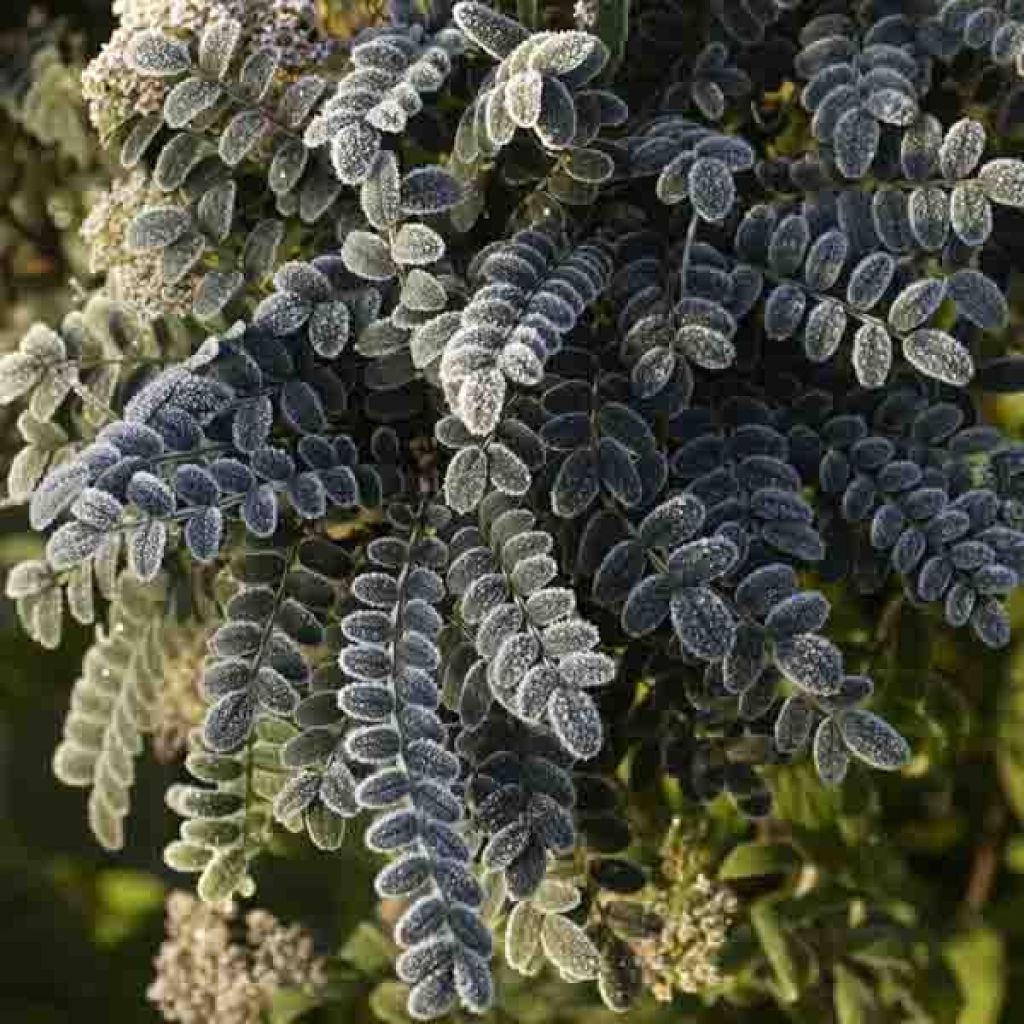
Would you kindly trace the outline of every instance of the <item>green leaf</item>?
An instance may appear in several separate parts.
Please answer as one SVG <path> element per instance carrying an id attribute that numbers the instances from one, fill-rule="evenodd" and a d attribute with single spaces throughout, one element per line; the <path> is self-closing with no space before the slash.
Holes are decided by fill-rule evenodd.
<path id="1" fill-rule="evenodd" d="M 719 868 L 718 877 L 722 880 L 730 880 L 786 873 L 800 866 L 800 859 L 794 850 L 790 845 L 781 843 L 744 843 L 734 848 L 727 856 Z"/>
<path id="2" fill-rule="evenodd" d="M 834 973 L 835 978 L 833 993 L 837 1024 L 869 1024 L 876 1019 L 875 1012 L 875 1001 L 870 989 L 858 975 L 840 963 L 835 966 Z"/>
<path id="3" fill-rule="evenodd" d="M 268 1013 L 268 1024 L 291 1024 L 303 1017 L 306 1013 L 320 1004 L 320 1000 L 314 995 L 306 991 L 295 988 L 278 988 L 273 990 Z"/>
<path id="4" fill-rule="evenodd" d="M 792 1003 L 798 1001 L 800 995 L 797 965 L 795 959 L 791 940 L 783 928 L 778 914 L 773 904 L 763 899 L 751 908 L 751 922 L 778 984 L 780 1000 L 785 1003 Z"/>
<path id="5" fill-rule="evenodd" d="M 955 936 L 945 944 L 944 953 L 956 977 L 966 1002 L 957 1019 L 957 1024 L 999 1024 L 1006 995 L 1006 952 L 1003 939 L 999 932 L 985 925 L 980 925 Z"/>
<path id="6" fill-rule="evenodd" d="M 406 1003 L 408 988 L 397 981 L 385 981 L 378 985 L 370 995 L 369 1006 L 375 1018 L 387 1024 L 409 1024 L 409 1018 L 406 1012 Z"/>
<path id="7" fill-rule="evenodd" d="M 393 950 L 384 934 L 377 928 L 367 922 L 361 922 L 355 928 L 339 952 L 339 957 L 351 964 L 367 975 L 390 971 L 393 957 Z M 404 996 L 401 1004 L 404 1006 Z"/>
<path id="8" fill-rule="evenodd" d="M 629 32 L 629 20 L 630 0 L 598 0 L 598 15 L 594 31 L 605 44 L 611 56 L 605 70 L 606 78 L 613 78 L 624 56 Z"/>

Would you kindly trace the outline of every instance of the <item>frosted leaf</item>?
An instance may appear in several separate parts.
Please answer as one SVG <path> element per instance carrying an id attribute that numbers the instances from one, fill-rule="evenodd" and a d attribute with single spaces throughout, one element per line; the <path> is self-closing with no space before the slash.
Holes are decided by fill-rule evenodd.
<path id="1" fill-rule="evenodd" d="M 381 135 L 377 129 L 363 121 L 357 121 L 348 125 L 334 136 L 331 146 L 331 160 L 336 174 L 341 184 L 354 185 L 359 184 L 369 174 L 381 145 Z"/>
<path id="2" fill-rule="evenodd" d="M 220 85 L 205 79 L 189 77 L 175 85 L 165 98 L 163 111 L 166 124 L 173 129 L 181 129 L 199 115 L 213 107 L 224 94 Z"/>
<path id="3" fill-rule="evenodd" d="M 580 760 L 587 760 L 599 753 L 603 740 L 601 718 L 593 701 L 585 691 L 562 686 L 552 694 L 548 702 L 547 711 L 548 722 L 562 746 L 574 757 Z"/>
<path id="4" fill-rule="evenodd" d="M 549 657 L 561 657 L 593 648 L 600 642 L 599 631 L 592 624 L 580 619 L 569 619 L 549 626 L 542 632 L 542 640 L 545 652 Z M 549 556 L 536 556 L 537 559 L 543 559 L 550 564 L 550 580 L 557 571 L 557 566 Z"/>
<path id="5" fill-rule="evenodd" d="M 268 128 L 268 123 L 260 110 L 250 109 L 241 111 L 232 117 L 222 132 L 218 144 L 218 151 L 223 161 L 230 166 L 235 166 L 251 153 L 262 140 Z"/>
<path id="6" fill-rule="evenodd" d="M 969 177 L 977 166 L 985 149 L 986 137 L 984 126 L 977 121 L 970 118 L 963 118 L 952 125 L 947 132 L 939 150 L 939 164 L 942 175 L 949 180 L 959 180 Z"/>
<path id="7" fill-rule="evenodd" d="M 616 671 L 615 660 L 601 652 L 583 651 L 568 655 L 559 661 L 559 672 L 563 680 L 570 686 L 581 688 L 591 688 L 605 686 L 614 679 Z"/>
<path id="8" fill-rule="evenodd" d="M 675 585 L 688 587 L 709 582 L 718 578 L 727 573 L 739 559 L 739 548 L 729 539 L 721 534 L 693 540 L 675 549 L 669 559 L 668 568 Z"/>
<path id="9" fill-rule="evenodd" d="M 972 631 L 983 644 L 993 650 L 1000 650 L 1008 645 L 1011 635 L 1011 627 L 1008 614 L 1004 605 L 996 598 L 989 597 L 978 601 L 970 617 L 970 624 Z"/>
<path id="10" fill-rule="evenodd" d="M 518 496 L 525 494 L 529 489 L 531 482 L 530 472 L 525 462 L 508 447 L 500 443 L 493 443 L 488 446 L 487 453 L 491 483 L 503 493 Z"/>
<path id="11" fill-rule="evenodd" d="M 169 37 L 156 30 L 143 30 L 132 35 L 126 50 L 125 57 L 129 66 L 140 74 L 162 77 L 174 76 L 188 70 L 192 63 L 188 48 L 183 42 Z"/>
<path id="12" fill-rule="evenodd" d="M 655 188 L 656 194 L 660 201 L 668 205 L 675 205 L 689 196 L 688 172 L 696 160 L 696 155 L 689 151 L 684 151 L 667 163 L 660 171 Z"/>
<path id="13" fill-rule="evenodd" d="M 400 189 L 400 205 L 403 214 L 407 216 L 427 216 L 445 212 L 458 204 L 463 197 L 462 186 L 450 173 L 440 167 L 424 167 L 412 170 L 402 179 Z"/>
<path id="14" fill-rule="evenodd" d="M 436 231 L 424 224 L 414 222 L 402 224 L 391 243 L 391 255 L 395 262 L 402 265 L 419 266 L 432 264 L 441 258 L 445 252 L 444 240 Z"/>
<path id="15" fill-rule="evenodd" d="M 797 579 L 795 571 L 788 565 L 776 563 L 758 568 L 746 576 L 736 589 L 736 599 L 738 607 L 747 614 L 762 619 L 778 603 L 797 591 Z"/>
<path id="16" fill-rule="evenodd" d="M 858 381 L 864 388 L 878 388 L 883 386 L 888 378 L 892 362 L 892 341 L 885 328 L 875 323 L 865 323 L 858 328 L 853 338 L 852 364 Z"/>
<path id="17" fill-rule="evenodd" d="M 130 169 L 136 166 L 145 154 L 152 142 L 163 126 L 163 121 L 160 114 L 152 114 L 135 120 L 122 143 L 119 155 L 121 166 L 126 169 Z"/>
<path id="18" fill-rule="evenodd" d="M 835 719 L 847 748 L 860 759 L 874 768 L 885 770 L 897 770 L 905 766 L 910 760 L 911 752 L 906 740 L 890 725 L 878 716 L 864 709 L 853 709 L 837 713 Z"/>
<path id="19" fill-rule="evenodd" d="M 706 586 L 677 589 L 671 596 L 670 612 L 675 633 L 683 650 L 693 657 L 709 661 L 716 661 L 726 656 L 732 648 L 736 638 L 736 624 L 732 613 L 721 597 Z"/>
<path id="20" fill-rule="evenodd" d="M 723 220 L 731 210 L 735 200 L 736 193 L 731 171 L 728 165 L 719 159 L 708 157 L 699 157 L 690 168 L 687 177 L 689 198 L 697 214 L 705 221 L 716 222 Z"/>
<path id="21" fill-rule="evenodd" d="M 484 124 L 487 136 L 492 146 L 496 150 L 508 144 L 512 139 L 515 133 L 516 127 L 509 116 L 504 103 L 505 85 L 500 83 L 496 88 L 492 89 L 485 97 L 485 115 Z"/>
<path id="22" fill-rule="evenodd" d="M 905 339 L 903 343 L 903 353 L 908 362 L 925 375 L 949 384 L 962 387 L 969 383 L 974 374 L 973 360 L 968 350 L 951 335 L 937 329 L 919 329 Z"/>
<path id="23" fill-rule="evenodd" d="M 197 207 L 197 219 L 202 229 L 216 241 L 224 241 L 230 232 L 234 210 L 237 186 L 233 179 L 209 189 L 202 197 Z"/>
<path id="24" fill-rule="evenodd" d="M 382 238 L 370 231 L 350 231 L 346 236 L 340 253 L 347 269 L 358 276 L 371 281 L 386 281 L 396 274 L 396 267 L 387 244 Z"/>
<path id="25" fill-rule="evenodd" d="M 395 99 L 387 97 L 368 111 L 365 117 L 366 123 L 387 134 L 398 135 L 405 130 L 409 116 L 404 109 Z"/>
<path id="26" fill-rule="evenodd" d="M 771 232 L 767 250 L 767 262 L 773 272 L 781 276 L 789 276 L 795 274 L 802 264 L 810 239 L 810 228 L 807 219 L 799 214 L 790 214 L 783 218 Z M 740 232 L 736 236 L 738 246 Z"/>
<path id="27" fill-rule="evenodd" d="M 1008 304 L 1003 293 L 993 280 L 980 271 L 969 268 L 961 268 L 949 279 L 949 294 L 956 304 L 959 313 L 977 327 L 987 330 L 1000 330 L 1007 326 L 1009 318 Z"/>
<path id="28" fill-rule="evenodd" d="M 838 786 L 846 775 L 849 764 L 849 756 L 838 726 L 832 718 L 826 718 L 819 725 L 815 734 L 813 746 L 813 758 L 816 771 L 822 782 L 830 786 Z"/>
<path id="29" fill-rule="evenodd" d="M 934 115 L 926 113 L 921 115 L 903 134 L 901 145 L 901 162 L 904 172 L 909 179 L 916 181 L 922 181 L 931 177 L 937 167 L 939 150 L 943 139 L 942 125 Z"/>
<path id="30" fill-rule="evenodd" d="M 480 447 L 466 447 L 457 452 L 450 462 L 445 478 L 445 491 L 447 503 L 457 512 L 468 513 L 478 505 L 486 490 L 488 466 L 487 456 Z"/>
<path id="31" fill-rule="evenodd" d="M 292 139 L 284 139 L 277 146 L 267 174 L 268 183 L 275 194 L 281 196 L 291 192 L 299 182 L 309 163 L 310 151 L 299 141 Z"/>
<path id="32" fill-rule="evenodd" d="M 656 575 L 645 578 L 633 588 L 623 608 L 621 618 L 623 630 L 630 636 L 642 636 L 657 629 L 669 615 L 672 584 L 670 577 L 663 575 Z"/>
<path id="33" fill-rule="evenodd" d="M 265 98 L 272 84 L 279 65 L 277 53 L 269 49 L 261 49 L 250 54 L 244 61 L 238 74 L 238 81 L 243 93 L 255 102 L 259 102 Z"/>
<path id="34" fill-rule="evenodd" d="M 491 683 L 497 690 L 509 692 L 517 687 L 526 673 L 537 663 L 541 654 L 540 645 L 534 632 L 515 634 L 503 642 L 492 664 Z"/>
<path id="35" fill-rule="evenodd" d="M 802 633 L 814 633 L 821 629 L 828 619 L 830 611 L 829 603 L 823 595 L 814 591 L 806 591 L 793 595 L 778 603 L 766 617 L 765 626 L 776 639 Z"/>
<path id="36" fill-rule="evenodd" d="M 83 522 L 72 522 L 63 524 L 49 539 L 46 546 L 46 555 L 49 565 L 56 571 L 62 571 L 70 568 L 91 557 L 98 549 L 104 538 L 104 533 L 94 527 Z"/>
<path id="37" fill-rule="evenodd" d="M 510 575 L 511 582 L 516 592 L 522 596 L 527 596 L 544 587 L 554 579 L 558 571 L 557 563 L 549 556 L 545 554 L 537 554 L 520 559 L 513 569 Z"/>
<path id="38" fill-rule="evenodd" d="M 709 370 L 722 370 L 732 365 L 736 355 L 733 343 L 724 335 L 718 331 L 700 324 L 683 324 L 676 333 L 676 342 L 689 359 L 697 365 Z"/>
<path id="39" fill-rule="evenodd" d="M 529 67 L 549 75 L 565 76 L 587 64 L 588 79 L 598 73 L 607 61 L 608 53 L 600 39 L 585 32 L 575 31 L 546 32 L 541 37 L 534 37 L 535 44 L 529 57 Z"/>
<path id="40" fill-rule="evenodd" d="M 843 661 L 841 653 L 837 647 L 826 639 L 815 634 L 801 634 L 776 642 L 774 649 L 775 663 L 784 675 L 803 690 L 815 696 L 827 696 L 838 691 L 842 681 Z"/>
<path id="41" fill-rule="evenodd" d="M 575 518 L 588 508 L 597 497 L 599 489 L 597 460 L 593 451 L 589 448 L 581 448 L 572 452 L 562 465 L 551 490 L 551 502 L 554 513 L 563 518 Z"/>
<path id="42" fill-rule="evenodd" d="M 30 503 L 29 516 L 30 524 L 36 531 L 44 529 L 53 523 L 57 518 L 74 500 L 87 484 L 89 479 L 89 470 L 82 462 L 71 462 L 59 467 L 47 475 L 33 494 Z"/>
<path id="43" fill-rule="evenodd" d="M 894 330 L 900 333 L 906 333 L 922 325 L 937 311 L 945 297 L 947 287 L 945 278 L 926 278 L 906 286 L 891 304 L 888 316 L 889 323 Z"/>
<path id="44" fill-rule="evenodd" d="M 792 695 L 784 701 L 774 725 L 774 740 L 777 749 L 784 753 L 796 753 L 804 747 L 809 739 L 816 717 L 813 706 L 800 695 Z"/>
<path id="45" fill-rule="evenodd" d="M 499 356 L 498 364 L 506 376 L 513 382 L 528 387 L 533 387 L 540 383 L 543 378 L 543 364 L 533 349 L 520 342 L 513 342 L 503 348 Z"/>
<path id="46" fill-rule="evenodd" d="M 576 982 L 595 979 L 601 967 L 601 957 L 596 945 L 579 926 L 567 918 L 557 914 L 545 915 L 541 929 L 541 944 L 547 957 L 569 981 Z"/>
<path id="47" fill-rule="evenodd" d="M 496 368 L 478 370 L 466 377 L 459 389 L 457 403 L 457 411 L 467 428 L 474 434 L 479 436 L 487 434 L 494 430 L 499 423 L 505 399 L 506 389 L 505 376 Z"/>
<path id="48" fill-rule="evenodd" d="M 124 508 L 114 496 L 96 488 L 86 488 L 78 497 L 72 506 L 71 511 L 76 518 L 98 530 L 109 530 L 115 527 L 120 520 Z"/>
<path id="49" fill-rule="evenodd" d="M 224 752 L 236 750 L 243 745 L 251 732 L 254 719 L 255 699 L 246 688 L 222 696 L 208 711 L 203 726 L 204 743 L 213 751 Z"/>
<path id="50" fill-rule="evenodd" d="M 206 251 L 207 242 L 199 232 L 188 232 L 161 252 L 161 279 L 168 284 L 176 284 L 182 281 L 197 265 Z"/>
<path id="51" fill-rule="evenodd" d="M 374 228 L 383 231 L 397 223 L 401 214 L 400 203 L 400 181 L 398 163 L 394 153 L 389 150 L 380 150 L 360 188 L 360 202 L 363 212 Z"/>
<path id="52" fill-rule="evenodd" d="M 826 361 L 834 355 L 840 344 L 846 327 L 847 319 L 846 313 L 842 305 L 834 300 L 826 299 L 816 305 L 807 317 L 803 334 L 803 349 L 809 360 L 818 363 Z"/>
<path id="53" fill-rule="evenodd" d="M 804 271 L 804 279 L 807 287 L 813 291 L 823 292 L 832 288 L 842 274 L 849 250 L 849 241 L 841 230 L 833 229 L 825 232 L 816 239 L 807 253 Z"/>
<path id="54" fill-rule="evenodd" d="M 577 123 L 575 105 L 571 94 L 568 89 L 559 79 L 545 76 L 542 85 L 540 113 L 535 126 L 535 130 L 542 143 L 547 147 L 553 149 L 564 149 L 570 145 L 576 132 Z"/>
<path id="55" fill-rule="evenodd" d="M 983 187 L 974 181 L 959 183 L 953 190 L 950 205 L 950 219 L 954 232 L 966 246 L 981 246 L 987 241 L 992 231 L 993 221 L 992 209 Z M 1024 206 L 1024 193 L 1020 203 Z"/>
<path id="56" fill-rule="evenodd" d="M 1001 158 L 987 162 L 981 169 L 978 175 L 978 180 L 986 196 L 993 202 L 1014 207 L 1024 207 L 1024 161 L 1010 158 Z"/>
<path id="57" fill-rule="evenodd" d="M 593 579 L 592 590 L 595 601 L 607 607 L 615 607 L 622 603 L 639 583 L 646 567 L 646 559 L 642 547 L 630 539 L 622 540 L 615 544 L 609 536 L 594 553 L 599 562 Z M 618 536 L 617 530 L 613 536 Z"/>
<path id="58" fill-rule="evenodd" d="M 174 206 L 158 206 L 145 208 L 135 216 L 129 225 L 125 234 L 125 244 L 129 249 L 143 251 L 163 248 L 178 240 L 190 228 L 190 219 L 187 210 Z"/>
<path id="59" fill-rule="evenodd" d="M 847 112 L 859 106 L 860 98 L 857 89 L 851 84 L 840 84 L 830 91 L 818 106 L 811 121 L 811 131 L 815 138 L 823 143 L 830 143 L 833 139 L 838 121 Z"/>
<path id="60" fill-rule="evenodd" d="M 505 84 L 504 98 L 506 111 L 514 124 L 519 127 L 527 129 L 535 127 L 540 116 L 543 78 L 539 71 L 527 69 L 512 76 Z"/>
<path id="61" fill-rule="evenodd" d="M 138 579 L 145 581 L 153 580 L 160 570 L 167 539 L 167 526 L 163 521 L 153 520 L 137 528 L 129 534 L 128 549 L 128 559 L 131 570 Z"/>
<path id="62" fill-rule="evenodd" d="M 870 89 L 865 99 L 865 106 L 875 118 L 887 124 L 899 126 L 906 126 L 911 124 L 917 116 L 918 110 L 916 101 L 904 91 L 896 88 Z"/>
<path id="63" fill-rule="evenodd" d="M 530 37 L 530 33 L 522 25 L 482 4 L 465 0 L 454 5 L 453 14 L 455 23 L 473 42 L 490 55 L 499 60 L 507 56 L 518 46 Z"/>
<path id="64" fill-rule="evenodd" d="M 856 107 L 846 112 L 838 121 L 833 139 L 835 148 L 835 158 L 838 169 L 847 179 L 861 179 L 871 167 L 877 150 L 880 138 L 880 129 L 877 121 L 867 109 Z"/>
<path id="65" fill-rule="evenodd" d="M 236 19 L 219 17 L 207 24 L 202 33 L 198 50 L 198 66 L 207 74 L 219 78 L 224 78 L 236 53 L 242 30 L 241 24 Z"/>
<path id="66" fill-rule="evenodd" d="M 640 399 L 648 399 L 660 393 L 674 377 L 678 360 L 673 350 L 667 347 L 655 347 L 646 352 L 632 367 L 630 378 L 632 390 Z"/>
<path id="67" fill-rule="evenodd" d="M 19 351 L 6 354 L 0 360 L 0 403 L 7 405 L 35 387 L 43 370 L 38 360 L 25 352 Z"/>
<path id="68" fill-rule="evenodd" d="M 179 188 L 194 168 L 209 156 L 211 152 L 210 142 L 200 136 L 183 132 L 179 135 L 175 135 L 162 149 L 153 170 L 153 179 L 163 191 L 172 191 Z"/>
<path id="69" fill-rule="evenodd" d="M 638 537 L 641 543 L 648 547 L 670 549 L 687 540 L 699 530 L 704 521 L 705 511 L 702 501 L 691 495 L 681 494 L 668 500 L 649 513 L 640 524 Z"/>
<path id="70" fill-rule="evenodd" d="M 456 990 L 463 1006 L 471 1013 L 479 1014 L 486 1011 L 493 1001 L 493 984 L 487 960 L 463 948 L 456 954 L 454 966 L 454 979 Z"/>
<path id="71" fill-rule="evenodd" d="M 570 150 L 562 165 L 564 170 L 575 180 L 588 184 L 600 184 L 612 177 L 615 169 L 615 164 L 611 157 L 599 150 L 593 149 L 580 148 Z"/>
<path id="72" fill-rule="evenodd" d="M 540 932 L 546 917 L 529 901 L 523 901 L 515 904 L 509 916 L 505 937 L 505 957 L 510 967 L 522 974 L 528 974 L 540 950 Z"/>
<path id="73" fill-rule="evenodd" d="M 413 362 L 417 369 L 423 369 L 437 361 L 443 352 L 447 341 L 459 328 L 461 321 L 461 312 L 453 311 L 436 317 L 415 329 L 410 340 L 410 350 Z"/>
<path id="74" fill-rule="evenodd" d="M 309 322 L 309 338 L 314 351 L 325 358 L 336 358 L 348 343 L 350 331 L 350 317 L 346 304 L 340 301 L 334 301 L 317 305 Z"/>
<path id="75" fill-rule="evenodd" d="M 885 252 L 877 252 L 866 256 L 857 263 L 852 272 L 847 287 L 847 301 L 857 309 L 869 310 L 881 300 L 893 279 L 896 266 L 893 257 Z"/>
<path id="76" fill-rule="evenodd" d="M 784 339 L 792 336 L 798 328 L 804 316 L 807 303 L 807 296 L 805 290 L 793 284 L 783 283 L 772 290 L 765 303 L 763 312 L 765 332 L 770 339 Z"/>
<path id="77" fill-rule="evenodd" d="M 276 220 L 262 220 L 247 235 L 243 248 L 242 263 L 247 280 L 260 281 L 271 269 L 276 259 L 276 252 L 284 234 L 282 222 Z"/>
<path id="78" fill-rule="evenodd" d="M 447 301 L 447 294 L 443 285 L 437 277 L 418 268 L 413 268 L 407 275 L 403 284 L 401 295 L 402 304 L 412 310 L 419 312 L 435 312 L 443 309 Z"/>

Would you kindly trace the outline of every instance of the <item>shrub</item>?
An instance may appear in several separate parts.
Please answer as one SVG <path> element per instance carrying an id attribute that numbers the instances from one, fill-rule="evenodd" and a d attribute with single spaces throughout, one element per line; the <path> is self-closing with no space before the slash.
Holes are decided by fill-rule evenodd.
<path id="1" fill-rule="evenodd" d="M 565 983 L 594 981 L 607 1008 L 625 1012 L 648 986 L 663 1000 L 690 991 L 745 1004 L 758 995 L 786 1006 L 824 988 L 843 1024 L 897 1013 L 939 968 L 898 906 L 884 902 L 838 928 L 838 947 L 812 948 L 844 903 L 839 884 L 766 896 L 755 881 L 808 869 L 793 787 L 840 815 L 846 776 L 906 769 L 929 727 L 906 674 L 887 669 L 893 614 L 995 650 L 1010 643 L 1008 603 L 1024 572 L 1023 447 L 983 420 L 984 396 L 1016 391 L 1024 379 L 1007 294 L 1024 191 L 1024 163 L 1002 130 L 1024 49 L 1024 15 L 1015 3 L 835 4 L 725 0 L 707 5 L 596 0 L 570 12 L 520 3 L 517 19 L 479 2 L 393 3 L 388 18 L 344 42 L 325 34 L 304 2 L 125 3 L 115 35 L 82 76 L 93 124 L 123 169 L 83 226 L 101 287 L 56 327 L 36 324 L 0 363 L 0 400 L 21 410 L 8 489 L 46 539 L 45 556 L 15 566 L 6 583 L 25 629 L 45 647 L 59 645 L 63 615 L 96 627 L 53 762 L 61 781 L 88 788 L 89 823 L 104 848 L 119 849 L 145 735 L 188 735 L 184 780 L 166 793 L 182 825 L 165 861 L 195 875 L 204 901 L 252 896 L 254 866 L 283 831 L 338 852 L 354 818 L 381 865 L 375 893 L 403 905 L 392 930 L 412 1017 L 491 1007 L 494 934 L 511 969 L 532 976 L 548 962 Z M 186 674 L 206 642 L 197 701 Z M 893 946 L 892 961 L 865 953 L 871 938 Z M 751 819 L 760 839 L 740 844 Z"/>

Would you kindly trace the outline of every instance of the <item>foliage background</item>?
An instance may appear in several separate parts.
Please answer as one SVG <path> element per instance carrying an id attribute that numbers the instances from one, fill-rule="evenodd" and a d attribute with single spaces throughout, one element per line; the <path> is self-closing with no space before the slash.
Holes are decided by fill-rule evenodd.
<path id="1" fill-rule="evenodd" d="M 998 656 L 930 631 L 915 614 L 849 602 L 840 606 L 849 638 L 870 638 L 885 629 L 895 653 L 888 668 L 913 683 L 890 687 L 904 704 L 892 710 L 919 752 L 902 780 L 855 775 L 838 797 L 826 794 L 809 774 L 791 776 L 780 796 L 781 830 L 807 845 L 815 863 L 842 863 L 841 883 L 885 901 L 902 900 L 918 924 L 941 946 L 940 970 L 928 979 L 929 1010 L 948 1024 L 992 1024 L 1024 1021 L 1024 640 Z M 72 682 L 89 637 L 77 626 L 58 652 L 45 653 L 19 631 L 11 606 L 2 604 L 0 614 L 0 1019 L 27 1024 L 58 1024 L 80 1018 L 126 1024 L 159 1019 L 144 995 L 163 928 L 163 899 L 177 881 L 161 863 L 160 852 L 176 828 L 161 796 L 178 769 L 143 760 L 126 850 L 115 859 L 99 851 L 87 830 L 80 794 L 57 784 L 48 765 Z M 85 274 L 75 234 L 101 155 L 75 151 L 74 125 L 69 122 L 50 145 L 41 141 L 6 107 L 0 116 L 0 350 L 7 351 L 34 318 L 53 323 L 76 301 L 68 280 Z M 300 920 L 312 929 L 323 951 L 336 952 L 371 914 L 370 866 L 358 842 L 348 842 L 343 861 L 284 848 L 260 872 L 260 903 L 285 920 Z M 495 1020 L 597 1021 L 604 1017 L 593 994 L 561 986 L 556 1000 L 531 996 L 528 983 L 508 991 L 509 1004 L 491 1014 Z M 44 27 L 65 18 L 84 54 L 93 52 L 110 28 L 105 0 L 52 0 L 42 22 Z M 719 1024 L 825 1019 L 763 1001 L 752 1007 L 705 1007 L 696 1000 L 672 1013 L 672 1020 Z M 17 93 L 27 4 L 8 0 L 0 10 L 4 47 L 0 73 L 5 94 Z M 389 1013 L 368 983 L 348 986 L 346 999 L 314 1014 L 320 1020 L 371 1021 Z M 35 550 L 18 511 L 0 511 L 0 564 L 10 566 Z M 1024 399 L 1001 399 L 988 412 L 1012 437 L 1024 434 Z M 739 884 L 744 896 L 758 896 L 783 883 L 757 879 Z M 1018 600 L 1013 624 L 1024 626 L 1024 605 Z M 0 445 L 13 424 L 0 418 Z M 1013 329 L 1020 330 L 1022 305 L 1016 302 Z M 363 965 L 373 964 L 373 952 L 362 949 Z"/>

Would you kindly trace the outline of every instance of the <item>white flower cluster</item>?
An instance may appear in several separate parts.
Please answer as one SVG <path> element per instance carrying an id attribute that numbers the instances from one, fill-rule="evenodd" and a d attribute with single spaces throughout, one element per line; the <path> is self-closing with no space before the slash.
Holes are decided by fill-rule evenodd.
<path id="1" fill-rule="evenodd" d="M 131 306 L 143 317 L 150 320 L 166 315 L 187 315 L 191 308 L 195 282 L 194 275 L 189 275 L 173 285 L 163 281 L 159 252 L 130 250 L 125 243 L 125 231 L 135 215 L 144 208 L 160 202 L 164 197 L 143 172 L 136 171 L 126 177 L 114 180 L 109 189 L 98 196 L 81 228 L 81 233 L 89 248 L 90 270 L 94 273 L 106 273 L 106 291 L 113 298 Z"/>
<path id="2" fill-rule="evenodd" d="M 105 144 L 130 116 L 155 112 L 161 108 L 169 87 L 163 78 L 141 75 L 130 67 L 127 57 L 130 41 L 140 31 L 156 29 L 177 33 L 198 34 L 209 22 L 222 18 L 234 18 L 244 26 L 244 50 L 251 52 L 267 48 L 275 53 L 282 68 L 295 72 L 311 68 L 330 57 L 336 42 L 324 32 L 319 23 L 314 0 L 115 0 L 113 10 L 120 22 L 113 35 L 83 73 L 83 93 L 89 105 L 90 117 Z"/>
<path id="3" fill-rule="evenodd" d="M 205 905 L 188 893 L 174 891 L 167 900 L 167 936 L 155 961 L 156 977 L 147 994 L 166 1021 L 182 1024 L 260 1024 L 266 1019 L 273 991 L 285 987 L 314 991 L 325 983 L 324 962 L 314 954 L 312 937 L 300 926 L 285 926 L 266 911 L 254 910 L 245 917 L 244 937 L 234 936 L 239 924 L 236 909 Z"/>

